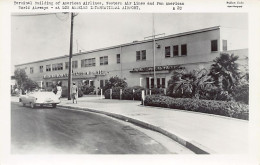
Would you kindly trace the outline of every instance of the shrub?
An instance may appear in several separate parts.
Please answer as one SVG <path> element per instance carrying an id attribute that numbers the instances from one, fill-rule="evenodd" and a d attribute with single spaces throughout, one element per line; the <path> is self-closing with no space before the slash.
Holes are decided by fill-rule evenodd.
<path id="1" fill-rule="evenodd" d="M 123 89 L 120 87 L 115 87 L 113 88 L 112 89 L 112 99 L 120 99 L 120 89 Z M 110 99 L 110 89 L 107 89 L 104 94 L 105 98 L 106 99 Z"/>
<path id="2" fill-rule="evenodd" d="M 94 93 L 95 87 L 96 86 L 94 86 L 85 85 L 81 87 L 83 94 L 88 95 Z"/>
<path id="3" fill-rule="evenodd" d="M 249 116 L 249 109 L 248 105 L 230 101 L 229 102 L 225 101 L 208 100 L 204 100 L 185 98 L 173 98 L 166 96 L 154 95 L 150 95 L 152 96 L 146 96 L 144 103 L 145 105 L 152 106 L 162 107 L 192 111 L 200 112 L 219 115 L 235 118 L 241 119 L 248 120 Z"/>
<path id="4" fill-rule="evenodd" d="M 239 102 L 243 103 L 248 104 L 249 100 L 249 84 L 245 84 L 237 86 L 234 89 L 232 95 L 233 93 L 234 99 L 238 102 Z"/>
<path id="5" fill-rule="evenodd" d="M 132 88 L 136 90 L 135 91 L 133 95 L 134 95 L 134 100 L 141 100 L 142 92 L 142 90 L 145 90 L 145 88 L 140 86 L 135 86 Z"/>
<path id="6" fill-rule="evenodd" d="M 123 88 L 127 87 L 127 83 L 122 79 L 116 76 L 115 77 L 111 77 L 109 80 L 102 89 L 104 90 L 102 91 L 107 91 L 105 90 L 109 89 L 116 87 L 120 87 Z"/>
<path id="7" fill-rule="evenodd" d="M 140 86 L 135 86 L 133 87 L 128 87 L 124 88 L 122 95 L 122 99 L 127 100 L 134 100 L 132 99 L 137 100 L 141 100 L 141 94 L 142 90 L 144 90 L 146 89 Z M 134 93 L 133 91 L 134 89 Z"/>
<path id="8" fill-rule="evenodd" d="M 152 88 L 151 90 L 151 94 L 154 95 L 164 95 L 164 89 L 160 88 Z"/>
<path id="9" fill-rule="evenodd" d="M 199 91 L 200 97 L 200 99 L 210 100 L 214 100 L 229 101 L 233 101 L 233 98 L 231 94 L 227 91 L 225 91 L 218 87 L 214 86 L 212 88 L 208 89 L 202 89 Z"/>
<path id="10" fill-rule="evenodd" d="M 135 88 L 131 87 L 127 87 L 123 89 L 122 95 L 122 99 L 127 100 L 133 100 L 133 96 L 134 98 L 133 93 L 133 89 Z"/>
<path id="11" fill-rule="evenodd" d="M 79 87 L 78 92 L 78 97 L 82 97 L 83 96 L 83 92 Z"/>

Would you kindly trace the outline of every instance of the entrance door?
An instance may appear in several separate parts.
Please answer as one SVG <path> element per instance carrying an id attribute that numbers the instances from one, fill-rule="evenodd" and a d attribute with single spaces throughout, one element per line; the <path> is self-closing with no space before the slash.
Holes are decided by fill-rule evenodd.
<path id="1" fill-rule="evenodd" d="M 147 77 L 146 80 L 146 88 L 151 89 L 149 88 L 154 88 L 154 78 L 150 77 Z"/>
<path id="2" fill-rule="evenodd" d="M 155 87 L 155 81 L 154 83 L 154 78 L 150 77 L 147 77 L 146 80 L 146 88 L 150 89 Z M 166 78 L 157 78 L 156 81 L 157 86 L 156 87 L 159 88 L 165 88 L 166 87 L 165 82 L 166 84 L 165 79 Z"/>

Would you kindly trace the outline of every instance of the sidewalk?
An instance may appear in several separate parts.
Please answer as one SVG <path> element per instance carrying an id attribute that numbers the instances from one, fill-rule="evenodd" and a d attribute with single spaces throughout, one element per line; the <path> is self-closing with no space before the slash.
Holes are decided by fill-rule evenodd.
<path id="1" fill-rule="evenodd" d="M 165 108 L 142 106 L 139 101 L 116 100 L 102 99 L 99 97 L 94 96 L 92 97 L 83 97 L 78 99 L 78 104 L 73 104 L 71 100 L 61 99 L 60 107 L 71 107 L 90 111 L 104 114 L 144 126 L 162 133 L 178 142 L 197 153 L 206 153 L 229 154 L 244 154 L 248 153 L 248 121 L 213 115 L 178 110 L 174 110 Z"/>
<path id="2" fill-rule="evenodd" d="M 190 149 L 196 153 L 225 154 L 248 154 L 248 121 L 213 115 L 206 114 L 186 111 L 155 107 L 142 106 L 139 101 L 116 100 L 102 99 L 99 97 L 94 96 L 90 97 L 80 97 L 77 104 L 73 104 L 71 100 L 67 100 L 66 98 L 62 98 L 58 107 L 79 109 L 103 114 L 124 120 L 136 124 L 140 125 L 159 132 L 171 138 Z M 18 98 L 11 98 L 11 101 L 18 101 Z"/>

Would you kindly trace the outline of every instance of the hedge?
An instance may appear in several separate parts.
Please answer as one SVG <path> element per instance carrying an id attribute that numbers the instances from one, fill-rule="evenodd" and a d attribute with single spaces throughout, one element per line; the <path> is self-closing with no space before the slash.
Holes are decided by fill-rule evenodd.
<path id="1" fill-rule="evenodd" d="M 123 89 L 120 87 L 115 87 L 113 88 L 112 89 L 112 99 L 120 99 L 120 89 Z M 105 99 L 110 99 L 110 89 L 107 89 L 104 93 Z"/>
<path id="2" fill-rule="evenodd" d="M 121 99 L 126 100 L 133 100 L 134 97 L 134 100 L 141 100 L 141 94 L 142 90 L 145 90 L 145 88 L 139 86 L 135 86 L 133 87 L 127 87 L 123 89 L 120 87 L 116 87 L 112 88 L 112 99 L 120 99 L 120 94 L 120 89 L 122 89 L 122 97 Z M 107 89 L 104 93 L 105 99 L 110 99 L 110 89 Z M 133 90 L 135 91 L 133 94 Z"/>
<path id="3" fill-rule="evenodd" d="M 249 119 L 249 107 L 248 105 L 236 102 L 226 101 L 206 100 L 195 99 L 185 98 L 172 98 L 168 96 L 154 95 L 149 95 L 145 97 L 144 104 L 148 106 L 164 107 L 167 108 L 178 109 L 191 111 L 220 115 L 235 118 L 247 120 Z"/>

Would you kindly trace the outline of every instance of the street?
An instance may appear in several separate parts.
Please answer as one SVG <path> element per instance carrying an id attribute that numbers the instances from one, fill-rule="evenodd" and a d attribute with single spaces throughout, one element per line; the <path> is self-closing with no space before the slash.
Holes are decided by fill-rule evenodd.
<path id="1" fill-rule="evenodd" d="M 44 107 L 32 109 L 28 107 L 22 107 L 21 104 L 12 102 L 11 107 L 11 150 L 12 154 L 168 154 L 175 153 L 174 151 L 170 151 L 166 147 L 156 140 L 144 133 L 128 124 L 125 124 L 121 121 L 115 120 L 108 117 L 87 112 L 75 111 L 67 110 L 58 108 Z M 186 150 L 175 144 L 180 151 Z"/>

